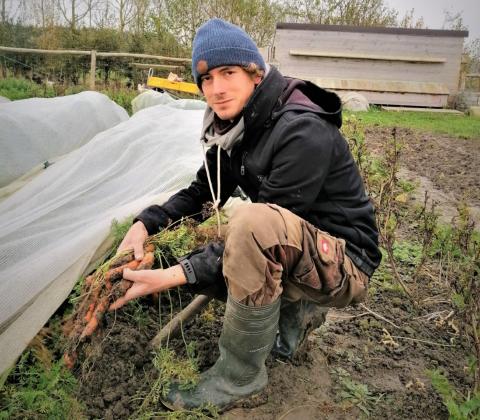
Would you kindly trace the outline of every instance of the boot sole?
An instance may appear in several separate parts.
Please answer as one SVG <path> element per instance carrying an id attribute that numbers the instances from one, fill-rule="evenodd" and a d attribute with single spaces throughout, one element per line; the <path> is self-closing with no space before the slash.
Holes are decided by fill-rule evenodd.
<path id="1" fill-rule="evenodd" d="M 219 414 L 223 414 L 224 412 L 237 407 L 238 405 L 243 403 L 247 401 L 252 398 L 259 396 L 262 392 L 262 390 L 242 398 L 231 403 L 221 408 L 215 405 L 217 409 Z M 196 408 L 177 407 L 169 401 L 165 401 L 160 397 L 160 402 L 168 409 L 173 412 L 178 412 L 191 410 Z"/>

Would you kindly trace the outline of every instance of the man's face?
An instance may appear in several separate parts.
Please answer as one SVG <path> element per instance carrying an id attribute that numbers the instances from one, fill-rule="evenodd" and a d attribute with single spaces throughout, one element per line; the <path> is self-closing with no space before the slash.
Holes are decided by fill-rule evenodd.
<path id="1" fill-rule="evenodd" d="M 221 66 L 213 69 L 201 77 L 202 85 L 202 90 L 208 104 L 220 119 L 225 120 L 232 120 L 240 114 L 253 92 L 255 87 L 261 80 L 260 76 L 252 76 L 239 66 Z"/>

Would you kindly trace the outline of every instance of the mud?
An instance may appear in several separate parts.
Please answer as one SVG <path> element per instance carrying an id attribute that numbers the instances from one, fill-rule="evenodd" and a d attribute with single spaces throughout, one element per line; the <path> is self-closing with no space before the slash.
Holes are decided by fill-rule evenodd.
<path id="1" fill-rule="evenodd" d="M 401 147 L 400 164 L 417 176 L 429 180 L 434 187 L 444 193 L 449 194 L 458 200 L 464 199 L 473 206 L 480 207 L 480 132 L 479 138 L 473 140 L 454 138 L 447 136 L 415 131 L 407 128 L 396 128 L 397 138 Z M 366 132 L 366 142 L 369 149 L 380 154 L 385 145 L 392 137 L 392 128 L 368 128 Z"/>
<path id="2" fill-rule="evenodd" d="M 441 368 L 461 391 L 470 385 L 464 372 L 468 352 L 455 329 L 455 317 L 451 318 L 452 324 L 442 321 L 452 308 L 446 300 L 444 287 L 433 270 L 429 276 L 420 277 L 415 287 L 417 295 L 423 298 L 420 310 L 415 309 L 403 294 L 393 289 L 374 293 L 383 279 L 375 276 L 371 282 L 372 292 L 363 306 L 329 312 L 326 323 L 310 335 L 305 351 L 292 363 L 268 358 L 269 384 L 263 392 L 222 415 L 226 419 L 354 419 L 366 417 L 400 419 L 448 419 L 448 414 L 438 394 L 433 390 L 426 369 Z M 146 300 L 137 305 L 110 315 L 104 320 L 103 333 L 81 351 L 82 366 L 76 372 L 81 384 L 79 397 L 88 407 L 87 415 L 91 418 L 119 419 L 138 418 L 138 411 L 157 374 L 152 364 L 152 350 L 148 344 L 160 327 L 159 311 Z M 453 206 L 456 199 L 466 197 L 471 206 L 480 206 L 480 141 L 456 139 L 400 129 L 398 135 L 405 145 L 400 162 L 405 169 L 404 176 L 420 179 L 427 190 L 434 190 L 445 206 Z M 222 303 L 216 303 L 209 313 L 198 316 L 194 322 L 184 326 L 185 342 L 195 341 L 200 370 L 204 370 L 213 364 L 218 356 L 217 343 L 222 323 Z M 368 147 L 380 152 L 384 141 L 390 137 L 390 129 L 374 128 L 367 131 Z M 181 358 L 186 356 L 184 340 L 180 338 L 168 342 Z M 162 304 L 163 324 L 171 308 L 166 299 Z M 407 266 L 401 274 L 408 283 L 410 273 Z M 154 409 L 159 413 L 165 411 L 159 403 Z M 391 322 L 380 320 L 380 315 Z"/>

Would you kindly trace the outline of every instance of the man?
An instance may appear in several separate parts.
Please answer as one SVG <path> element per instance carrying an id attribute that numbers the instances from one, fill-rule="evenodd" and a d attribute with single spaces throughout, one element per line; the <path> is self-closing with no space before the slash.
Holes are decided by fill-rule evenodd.
<path id="1" fill-rule="evenodd" d="M 209 106 L 205 115 L 201 141 L 210 147 L 194 182 L 162 205 L 149 207 L 141 213 L 121 244 L 120 249 L 134 248 L 136 258 L 141 258 L 145 238 L 184 216 L 201 214 L 202 206 L 209 201 L 221 206 L 239 185 L 254 203 L 240 206 L 230 219 L 224 243 L 212 243 L 182 260 L 179 265 L 163 270 L 137 271 L 125 270 L 124 277 L 135 282 L 127 294 L 112 305 L 112 310 L 136 297 L 184 284 L 198 290 L 216 282 L 226 282 L 228 293 L 223 329 L 219 342 L 220 356 L 215 365 L 202 375 L 199 384 L 192 390 L 186 391 L 173 384 L 164 404 L 173 409 L 194 408 L 211 401 L 222 410 L 262 389 L 267 383 L 265 360 L 272 349 L 278 356 L 292 358 L 310 330 L 323 322 L 326 308 L 345 306 L 362 300 L 366 293 L 368 279 L 380 262 L 373 208 L 365 193 L 362 181 L 347 145 L 338 130 L 341 124 L 341 104 L 337 96 L 308 82 L 284 77 L 274 68 L 266 65 L 255 44 L 243 30 L 219 19 L 212 19 L 199 28 L 193 44 L 192 63 L 193 75 Z"/>

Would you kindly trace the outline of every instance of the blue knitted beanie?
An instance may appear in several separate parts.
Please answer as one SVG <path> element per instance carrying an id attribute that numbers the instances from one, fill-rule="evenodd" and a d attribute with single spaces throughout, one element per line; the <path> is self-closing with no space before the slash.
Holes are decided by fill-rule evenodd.
<path id="1" fill-rule="evenodd" d="M 230 65 L 247 66 L 251 63 L 255 63 L 260 69 L 265 70 L 266 66 L 264 60 L 259 51 L 255 43 L 245 31 L 239 27 L 223 20 L 215 18 L 208 21 L 199 28 L 196 34 L 193 42 L 192 61 L 192 74 L 197 85 L 201 88 L 201 75 L 205 74 L 210 70 L 216 67 Z"/>

